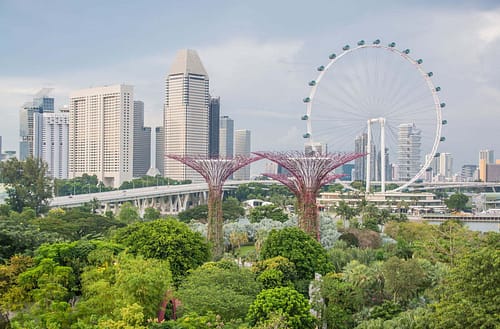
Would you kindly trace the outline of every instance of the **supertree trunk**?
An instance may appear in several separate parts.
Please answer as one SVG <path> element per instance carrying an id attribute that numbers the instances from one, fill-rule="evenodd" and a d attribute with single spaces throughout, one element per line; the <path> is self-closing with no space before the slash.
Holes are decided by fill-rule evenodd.
<path id="1" fill-rule="evenodd" d="M 260 156 L 243 155 L 239 155 L 232 158 L 210 158 L 204 155 L 196 156 L 184 156 L 169 154 L 167 157 L 177 160 L 198 172 L 205 180 L 208 186 L 208 194 L 207 239 L 212 245 L 212 256 L 215 261 L 223 257 L 224 249 L 224 243 L 223 220 L 222 204 L 223 184 L 234 172 L 251 163 L 260 159 Z"/>
<path id="2" fill-rule="evenodd" d="M 319 214 L 316 201 L 316 191 L 306 191 L 298 196 L 298 225 L 300 229 L 301 229 L 312 237 L 319 241 L 320 239 L 320 227 Z"/>
<path id="3" fill-rule="evenodd" d="M 207 238 L 212 244 L 212 253 L 214 260 L 218 260 L 223 255 L 224 251 L 223 221 L 222 202 L 222 188 L 216 188 L 209 191 L 208 195 L 208 199 Z"/>
<path id="4" fill-rule="evenodd" d="M 320 237 L 320 230 L 319 215 L 317 207 L 316 198 L 322 186 L 334 180 L 343 176 L 331 172 L 338 167 L 364 155 L 357 153 L 321 153 L 305 154 L 301 152 L 253 152 L 257 155 L 270 160 L 280 165 L 288 171 L 288 174 L 271 174 L 265 173 L 264 175 L 280 182 L 287 186 L 297 196 L 298 227 L 319 241 Z"/>

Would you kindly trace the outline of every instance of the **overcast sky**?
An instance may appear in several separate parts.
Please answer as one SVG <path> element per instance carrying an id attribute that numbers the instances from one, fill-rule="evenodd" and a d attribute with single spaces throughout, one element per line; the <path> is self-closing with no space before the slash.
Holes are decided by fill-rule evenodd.
<path id="1" fill-rule="evenodd" d="M 309 94 L 308 81 L 316 76 L 315 67 L 326 62 L 328 54 L 346 44 L 355 44 L 359 39 L 393 41 L 424 58 L 426 69 L 434 72 L 433 81 L 442 87 L 440 98 L 448 104 L 442 114 L 449 122 L 444 134 L 448 140 L 440 146 L 439 151 L 453 153 L 455 173 L 466 163 L 477 163 L 479 149 L 493 149 L 500 159 L 500 1 L 435 1 L 332 1 L 272 1 L 268 0 L 236 1 L 136 1 L 50 1 L 0 0 L 0 134 L 3 138 L 3 149 L 18 149 L 19 108 L 41 88 L 52 87 L 57 107 L 67 104 L 69 91 L 94 86 L 122 83 L 135 85 L 135 99 L 145 101 L 146 125 L 157 126 L 161 124 L 165 76 L 176 52 L 184 47 L 197 50 L 210 78 L 210 94 L 221 97 L 221 114 L 234 118 L 236 129 L 251 129 L 253 150 L 301 149 L 305 127 L 299 117 L 306 111 L 302 99 Z"/>

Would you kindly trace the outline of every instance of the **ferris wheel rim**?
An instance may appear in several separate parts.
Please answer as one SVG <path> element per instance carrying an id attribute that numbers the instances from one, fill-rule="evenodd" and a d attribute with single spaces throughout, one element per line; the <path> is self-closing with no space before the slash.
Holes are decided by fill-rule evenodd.
<path id="1" fill-rule="evenodd" d="M 416 60 L 409 55 L 409 50 L 400 50 L 395 47 L 395 42 L 385 46 L 377 39 L 378 43 L 364 43 L 364 41 L 358 42 L 357 46 L 352 48 L 346 45 L 342 48 L 342 52 L 338 55 L 333 54 L 328 58 L 330 59 L 327 65 L 321 66 L 321 70 L 318 69 L 319 73 L 316 79 L 310 82 L 311 89 L 308 97 L 304 101 L 307 99 L 306 106 L 306 113 L 303 117 L 307 121 L 306 125 L 307 129 L 306 134 L 303 136 L 308 139 L 310 145 L 314 145 L 314 137 L 311 119 L 313 104 L 317 89 L 326 72 L 338 61 L 343 57 L 350 53 L 355 52 L 361 49 L 379 49 L 391 52 L 400 56 L 415 67 L 425 81 L 428 89 L 432 96 L 436 118 L 434 135 L 434 140 L 429 157 L 425 161 L 423 165 L 417 173 L 412 178 L 402 185 L 391 191 L 396 192 L 404 190 L 424 175 L 437 153 L 438 146 L 441 141 L 441 135 L 443 123 L 442 112 L 442 104 L 437 93 L 439 93 L 431 78 L 431 72 L 427 72 L 423 69 L 421 59 Z"/>

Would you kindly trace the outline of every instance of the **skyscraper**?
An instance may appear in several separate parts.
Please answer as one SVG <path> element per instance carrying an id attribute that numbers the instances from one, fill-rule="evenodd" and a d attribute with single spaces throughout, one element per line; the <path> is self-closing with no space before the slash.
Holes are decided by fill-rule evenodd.
<path id="1" fill-rule="evenodd" d="M 306 155 L 310 155 L 314 152 L 320 153 L 320 154 L 329 152 L 328 151 L 327 146 L 327 144 L 323 143 L 316 143 L 312 144 L 305 144 L 304 148 L 305 152 Z"/>
<path id="2" fill-rule="evenodd" d="M 366 157 L 361 157 L 354 160 L 354 175 L 353 180 L 365 181 L 366 165 Z M 365 154 L 367 153 L 367 133 L 362 134 L 357 136 L 354 141 L 355 145 L 355 152 Z"/>
<path id="3" fill-rule="evenodd" d="M 85 174 L 94 175 L 107 186 L 118 187 L 124 182 L 132 179 L 133 166 L 133 86 L 125 85 L 113 85 L 80 90 L 70 93 L 70 127 L 69 138 L 70 142 L 69 169 L 69 177 L 73 178 Z"/>
<path id="4" fill-rule="evenodd" d="M 212 158 L 217 158 L 219 155 L 219 151 L 220 117 L 219 119 L 220 113 L 220 97 L 211 97 L 209 107 L 209 156 Z"/>
<path id="5" fill-rule="evenodd" d="M 445 178 L 450 179 L 452 178 L 453 174 L 453 159 L 450 153 L 440 153 L 439 160 L 439 175 Z"/>
<path id="6" fill-rule="evenodd" d="M 409 180 L 415 176 L 420 169 L 421 163 L 420 151 L 421 145 L 421 132 L 412 122 L 407 124 L 400 124 L 398 132 L 398 156 L 397 160 L 399 177 L 401 181 Z"/>
<path id="7" fill-rule="evenodd" d="M 354 160 L 354 175 L 353 180 L 358 180 L 362 181 L 366 180 L 367 161 L 366 157 L 361 157 Z M 365 154 L 368 152 L 368 137 L 367 133 L 363 133 L 355 138 L 355 152 Z M 371 153 L 372 155 L 370 160 L 371 164 L 371 180 L 375 180 L 376 174 L 376 149 L 374 144 L 372 144 L 371 149 Z"/>
<path id="8" fill-rule="evenodd" d="M 250 155 L 251 151 L 251 134 L 250 130 L 242 129 L 238 130 L 235 130 L 234 135 L 234 156 L 241 155 Z M 250 164 L 237 171 L 233 175 L 233 180 L 250 180 Z"/>
<path id="9" fill-rule="evenodd" d="M 439 174 L 439 156 L 435 156 L 431 154 L 426 154 L 425 156 L 425 160 L 426 164 L 427 162 L 430 158 L 432 158 L 428 168 L 427 167 L 425 180 L 429 182 L 432 182 L 434 177 Z"/>
<path id="10" fill-rule="evenodd" d="M 161 174 L 162 175 L 164 175 L 165 171 L 164 170 L 164 160 L 165 162 L 164 155 L 165 147 L 164 128 L 162 127 L 156 127 L 155 130 L 155 157 L 156 167 Z"/>
<path id="11" fill-rule="evenodd" d="M 68 178 L 69 135 L 69 113 L 65 111 L 54 113 L 34 113 L 34 149 L 38 152 L 35 156 L 42 159 L 48 165 L 48 175 L 53 178 L 64 179 Z"/>
<path id="12" fill-rule="evenodd" d="M 165 147 L 165 155 L 174 154 L 183 156 L 188 155 L 196 155 L 207 156 L 209 140 L 209 77 L 196 51 L 187 49 L 178 52 L 166 80 L 166 93 L 164 111 Z M 191 169 L 178 161 L 167 158 L 165 162 L 165 176 L 179 180 L 189 180 L 198 182 L 202 181 L 201 176 Z"/>
<path id="13" fill-rule="evenodd" d="M 20 160 L 24 160 L 28 157 L 36 156 L 40 154 L 40 150 L 35 151 L 33 142 L 34 138 L 34 113 L 54 113 L 54 98 L 48 97 L 48 94 L 53 90 L 50 88 L 44 88 L 36 94 L 32 102 L 25 103 L 20 110 L 20 135 L 19 158 Z"/>
<path id="14" fill-rule="evenodd" d="M 151 164 L 151 127 L 144 127 L 144 103 L 141 101 L 134 101 L 134 112 L 133 116 L 134 120 L 133 159 L 133 177 L 141 177 L 145 175 L 149 169 Z"/>
<path id="15" fill-rule="evenodd" d="M 227 116 L 223 116 L 220 118 L 219 143 L 219 153 L 221 157 L 225 157 L 229 158 L 233 156 L 234 152 L 234 121 Z"/>
<path id="16" fill-rule="evenodd" d="M 467 165 L 463 165 L 461 169 L 461 177 L 462 181 L 466 182 L 470 182 L 474 180 L 474 175 L 478 167 L 479 166 L 475 165 L 465 164 Z"/>
<path id="17" fill-rule="evenodd" d="M 495 162 L 494 155 L 494 151 L 492 150 L 480 150 L 479 153 L 479 179 L 484 182 L 486 182 L 486 167 L 488 164 L 492 164 Z"/>

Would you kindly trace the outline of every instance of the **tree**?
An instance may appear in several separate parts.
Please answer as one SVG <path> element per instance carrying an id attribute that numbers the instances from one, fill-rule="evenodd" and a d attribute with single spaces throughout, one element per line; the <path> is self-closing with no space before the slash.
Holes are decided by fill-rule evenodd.
<path id="1" fill-rule="evenodd" d="M 289 227 L 281 230 L 272 230 L 269 234 L 262 247 L 261 256 L 262 260 L 279 256 L 285 257 L 295 264 L 297 272 L 297 279 L 294 284 L 299 292 L 307 293 L 307 288 L 309 281 L 313 279 L 315 273 L 326 274 L 332 267 L 328 260 L 327 254 L 319 242 L 303 231 L 295 227 Z"/>
<path id="2" fill-rule="evenodd" d="M 416 259 L 403 260 L 396 257 L 392 257 L 383 263 L 382 270 L 384 277 L 384 290 L 393 297 L 393 302 L 398 302 L 405 305 L 411 298 L 417 296 L 417 293 L 424 287 L 425 279 L 425 273 Z"/>
<path id="3" fill-rule="evenodd" d="M 117 220 L 83 211 L 77 208 L 67 209 L 64 213 L 58 212 L 50 212 L 48 216 L 36 218 L 30 222 L 34 225 L 41 231 L 51 233 L 57 233 L 62 240 L 71 241 L 78 240 L 82 238 L 95 238 L 105 236 L 111 229 L 125 226 L 125 223 Z"/>
<path id="4" fill-rule="evenodd" d="M 178 213 L 178 217 L 180 221 L 187 223 L 191 221 L 192 220 L 198 220 L 206 223 L 208 215 L 208 206 L 206 205 L 201 205 L 193 207 L 192 207 L 183 211 Z"/>
<path id="5" fill-rule="evenodd" d="M 453 211 L 461 211 L 466 209 L 466 205 L 468 201 L 468 197 L 465 195 L 461 193 L 456 193 L 452 195 L 449 198 L 444 200 L 445 203 L 448 208 Z"/>
<path id="6" fill-rule="evenodd" d="M 346 328 L 352 328 L 355 322 L 353 315 L 360 310 L 363 304 L 363 294 L 361 288 L 355 286 L 351 283 L 341 280 L 339 275 L 330 273 L 322 278 L 320 286 L 320 295 L 323 300 L 323 304 L 315 305 L 317 310 L 319 309 L 320 318 L 326 323 L 328 328 L 337 328 L 341 329 Z"/>
<path id="7" fill-rule="evenodd" d="M 92 267 L 87 267 L 82 276 L 82 300 L 76 305 L 78 318 L 81 322 L 89 324 L 109 319 L 114 321 L 109 323 L 115 325 L 121 322 L 133 322 L 137 325 L 145 325 L 146 319 L 154 318 L 167 291 L 171 288 L 172 278 L 167 261 L 152 259 L 145 259 L 141 256 L 135 256 L 123 253 L 117 257 L 113 257 L 110 263 L 106 262 Z M 113 328 L 129 328 L 127 327 L 109 327 Z M 130 318 L 134 314 L 138 315 Z"/>
<path id="8" fill-rule="evenodd" d="M 145 209 L 143 219 L 146 221 L 151 221 L 155 220 L 160 219 L 161 215 L 159 210 L 156 209 L 151 207 L 149 207 Z"/>
<path id="9" fill-rule="evenodd" d="M 228 200 L 224 200 L 222 204 L 222 208 L 223 216 L 224 221 L 232 221 L 242 217 L 245 213 L 244 209 L 241 205 L 239 201 L 233 198 L 229 198 Z M 179 213 L 178 216 L 179 220 L 183 222 L 189 222 L 192 220 L 198 220 L 203 222 L 207 222 L 208 212 L 208 205 L 200 205 L 185 210 Z"/>
<path id="10" fill-rule="evenodd" d="M 124 202 L 120 207 L 120 209 L 118 215 L 118 220 L 122 222 L 128 224 L 138 221 L 140 218 L 137 208 L 133 206 L 130 202 Z"/>
<path id="11" fill-rule="evenodd" d="M 171 218 L 164 220 L 159 220 L 148 222 L 138 222 L 130 225 L 117 231 L 114 237 L 115 241 L 123 244 L 129 248 L 129 251 L 135 254 L 140 254 L 147 258 L 165 259 L 169 261 L 171 271 L 176 284 L 186 275 L 188 270 L 196 268 L 208 260 L 210 256 L 209 247 L 205 239 L 201 234 L 191 231 L 187 225 Z"/>
<path id="12" fill-rule="evenodd" d="M 23 256 L 17 255 L 11 257 L 6 264 L 0 265 L 0 319 L 4 318 L 7 323 L 9 316 L 9 311 L 18 309 L 22 307 L 22 304 L 17 303 L 24 298 L 20 294 L 21 290 L 18 285 L 18 276 L 29 268 L 33 266 L 34 262 L 32 258 L 28 256 Z M 4 328 L 1 321 L 0 322 L 0 328 Z"/>
<path id="13" fill-rule="evenodd" d="M 451 220 L 449 220 L 439 225 L 431 225 L 431 229 L 429 234 L 416 243 L 416 249 L 415 254 L 420 257 L 428 259 L 434 262 L 438 261 L 453 265 L 457 256 L 480 245 L 480 240 L 478 236 L 478 232 L 474 232 L 463 226 L 462 222 Z"/>
<path id="14" fill-rule="evenodd" d="M 500 286 L 498 281 L 500 270 L 500 250 L 496 248 L 487 246 L 462 254 L 457 261 L 456 267 L 452 269 L 446 278 L 441 289 L 440 301 L 435 304 L 435 312 L 433 316 L 436 328 L 478 328 L 491 329 L 500 327 Z"/>
<path id="15" fill-rule="evenodd" d="M 251 209 L 248 217 L 251 222 L 258 222 L 261 220 L 266 218 L 282 222 L 288 220 L 288 215 L 284 213 L 283 209 L 280 208 L 272 204 L 268 205 L 257 206 Z"/>
<path id="16" fill-rule="evenodd" d="M 38 262 L 36 266 L 26 270 L 18 276 L 19 301 L 22 306 L 14 318 L 12 319 L 13 327 L 26 328 L 32 327 L 51 328 L 60 328 L 69 327 L 71 307 L 68 301 L 74 295 L 73 290 L 75 286 L 75 276 L 71 268 L 66 266 L 62 266 L 50 258 L 43 258 Z"/>
<path id="17" fill-rule="evenodd" d="M 316 322 L 315 318 L 310 314 L 310 306 L 306 298 L 292 288 L 288 287 L 280 287 L 261 291 L 257 296 L 255 300 L 250 307 L 248 312 L 247 319 L 252 326 L 257 325 L 261 325 L 276 315 L 282 317 L 283 321 L 289 328 L 298 329 L 311 329 L 315 328 Z"/>
<path id="18" fill-rule="evenodd" d="M 47 176 L 47 165 L 40 159 L 29 158 L 24 161 L 18 161 L 16 157 L 0 163 L 0 175 L 3 183 L 7 185 L 7 191 L 8 197 L 6 201 L 9 206 L 15 211 L 20 212 L 26 207 L 32 208 L 36 214 L 43 213 L 48 210 L 48 203 L 50 198 L 52 198 L 52 188 L 50 180 Z"/>
<path id="19" fill-rule="evenodd" d="M 254 263 L 252 269 L 257 275 L 257 280 L 262 283 L 264 289 L 267 289 L 284 286 L 293 286 L 293 282 L 297 279 L 297 272 L 294 264 L 286 258 L 281 256 L 278 256 Z"/>
<path id="20" fill-rule="evenodd" d="M 356 287 L 361 289 L 364 297 L 365 305 L 371 305 L 379 303 L 384 297 L 383 289 L 384 285 L 384 280 L 380 262 L 374 262 L 368 265 L 362 264 L 358 260 L 353 260 L 345 266 L 343 274 L 344 274 L 343 279 L 347 282 L 352 284 Z"/>
<path id="21" fill-rule="evenodd" d="M 243 319 L 245 316 L 250 305 L 257 295 L 261 288 L 259 284 L 255 281 L 255 275 L 249 270 L 245 268 L 241 268 L 232 261 L 221 261 L 219 262 L 209 262 L 194 270 L 187 276 L 178 289 L 177 295 L 181 302 L 181 311 L 184 313 L 196 312 L 200 315 L 206 315 L 211 313 L 220 315 L 223 321 L 228 321 L 232 319 Z"/>
<path id="22" fill-rule="evenodd" d="M 229 241 L 234 253 L 235 248 L 236 249 L 240 250 L 241 244 L 249 242 L 248 241 L 248 236 L 247 232 L 232 231 L 229 236 Z"/>
<path id="23" fill-rule="evenodd" d="M 341 200 L 335 208 L 335 213 L 339 216 L 340 216 L 344 223 L 344 229 L 347 225 L 345 224 L 348 223 L 357 213 L 356 209 L 355 209 L 351 207 L 343 200 Z"/>
<path id="24" fill-rule="evenodd" d="M 20 220 L 20 215 L 13 211 L 9 218 L 0 219 L 0 262 L 6 261 L 14 255 L 19 254 L 23 254 L 32 255 L 35 249 L 44 243 L 49 243 L 57 241 L 61 239 L 59 234 L 42 230 L 36 225 L 31 222 Z"/>
<path id="25" fill-rule="evenodd" d="M 231 197 L 223 201 L 222 206 L 223 217 L 224 221 L 233 221 L 243 217 L 245 214 L 245 210 L 237 199 Z"/>

